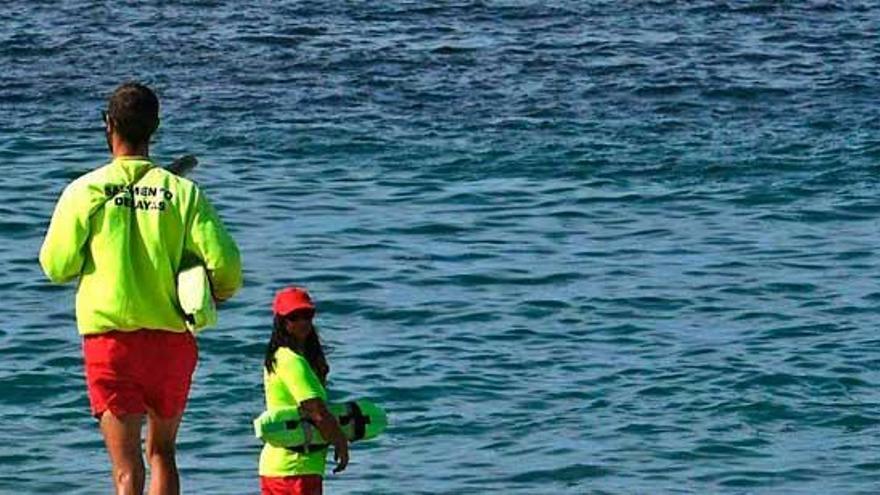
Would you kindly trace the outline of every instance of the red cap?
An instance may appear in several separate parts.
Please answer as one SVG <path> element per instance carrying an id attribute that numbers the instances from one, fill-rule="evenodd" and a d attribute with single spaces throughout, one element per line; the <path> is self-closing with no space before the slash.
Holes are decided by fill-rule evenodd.
<path id="1" fill-rule="evenodd" d="M 297 310 L 301 310 L 305 309 L 315 311 L 315 307 L 308 293 L 305 289 L 296 287 L 288 287 L 277 292 L 273 304 L 273 312 L 278 315 L 286 315 Z"/>

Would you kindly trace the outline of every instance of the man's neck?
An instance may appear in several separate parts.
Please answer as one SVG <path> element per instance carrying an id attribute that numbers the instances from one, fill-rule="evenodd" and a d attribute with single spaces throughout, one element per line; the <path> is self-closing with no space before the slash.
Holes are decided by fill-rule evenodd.
<path id="1" fill-rule="evenodd" d="M 113 150 L 112 155 L 114 158 L 123 157 L 130 157 L 132 156 L 149 157 L 149 148 L 148 144 L 144 144 L 136 146 L 128 145 L 130 144 L 117 140 L 113 144 Z"/>

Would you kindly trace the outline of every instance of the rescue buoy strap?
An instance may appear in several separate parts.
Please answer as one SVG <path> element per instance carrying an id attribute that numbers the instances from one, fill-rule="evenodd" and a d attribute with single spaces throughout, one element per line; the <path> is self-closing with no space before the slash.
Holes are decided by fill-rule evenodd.
<path id="1" fill-rule="evenodd" d="M 347 418 L 340 418 L 346 420 L 346 425 L 349 421 L 353 421 L 354 433 L 353 441 L 355 441 L 363 439 L 366 433 L 366 425 L 372 422 L 368 416 L 363 415 L 362 411 L 357 402 L 353 401 L 347 404 L 349 411 Z"/>

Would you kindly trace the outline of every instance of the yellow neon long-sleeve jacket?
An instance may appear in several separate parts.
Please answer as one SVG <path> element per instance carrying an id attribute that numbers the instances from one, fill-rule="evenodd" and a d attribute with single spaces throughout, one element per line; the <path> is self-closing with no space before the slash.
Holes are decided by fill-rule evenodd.
<path id="1" fill-rule="evenodd" d="M 176 275 L 182 263 L 201 262 L 207 269 L 215 298 L 222 301 L 231 297 L 242 285 L 241 261 L 238 248 L 207 199 L 195 184 L 154 165 L 149 159 L 141 157 L 118 157 L 108 164 L 80 177 L 66 187 L 57 204 L 40 253 L 40 264 L 50 280 L 59 284 L 80 278 L 76 299 L 77 324 L 80 335 L 98 334 L 113 330 L 131 331 L 146 328 L 181 332 L 186 331 L 185 320 L 177 299 Z"/>

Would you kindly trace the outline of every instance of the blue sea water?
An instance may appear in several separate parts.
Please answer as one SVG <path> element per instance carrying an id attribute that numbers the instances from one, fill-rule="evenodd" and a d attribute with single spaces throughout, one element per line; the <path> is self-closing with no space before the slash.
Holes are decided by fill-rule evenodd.
<path id="1" fill-rule="evenodd" d="M 306 285 L 318 299 L 321 333 L 330 346 L 331 395 L 338 400 L 369 396 L 389 409 L 392 425 L 381 439 L 355 446 L 348 472 L 327 478 L 326 491 L 335 494 L 618 494 L 673 493 L 871 494 L 880 491 L 880 265 L 875 247 L 880 243 L 880 4 L 865 1 L 562 1 L 328 2 L 186 0 L 173 2 L 7 1 L 0 13 L 0 493 L 110 493 L 109 462 L 88 409 L 73 313 L 74 286 L 50 286 L 35 260 L 55 200 L 66 183 L 108 160 L 99 113 L 116 84 L 134 77 L 155 87 L 162 101 L 162 124 L 151 151 L 162 162 L 192 152 L 203 162 L 193 176 L 212 199 L 243 249 L 246 279 L 242 293 L 222 310 L 220 326 L 200 337 L 201 359 L 178 447 L 185 494 L 256 494 L 258 445 L 249 422 L 262 409 L 261 364 L 274 290 L 291 283 Z"/>

